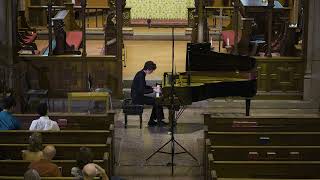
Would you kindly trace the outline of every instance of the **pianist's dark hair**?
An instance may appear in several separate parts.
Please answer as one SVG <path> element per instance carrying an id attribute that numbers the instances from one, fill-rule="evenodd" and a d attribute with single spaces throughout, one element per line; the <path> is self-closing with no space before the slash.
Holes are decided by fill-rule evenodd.
<path id="1" fill-rule="evenodd" d="M 152 61 L 149 61 L 145 62 L 145 64 L 143 70 L 155 70 L 157 68 L 155 63 Z"/>

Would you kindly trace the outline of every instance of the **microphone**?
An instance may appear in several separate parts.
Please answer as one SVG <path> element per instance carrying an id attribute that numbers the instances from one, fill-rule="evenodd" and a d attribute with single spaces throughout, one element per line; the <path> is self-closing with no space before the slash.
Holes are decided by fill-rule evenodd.
<path id="1" fill-rule="evenodd" d="M 147 19 L 148 28 L 150 29 L 151 27 L 151 19 Z"/>

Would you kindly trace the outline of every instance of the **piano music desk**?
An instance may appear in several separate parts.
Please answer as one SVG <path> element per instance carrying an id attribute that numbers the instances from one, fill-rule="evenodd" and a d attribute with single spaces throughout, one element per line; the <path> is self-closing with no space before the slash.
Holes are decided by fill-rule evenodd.
<path id="1" fill-rule="evenodd" d="M 109 104 L 110 94 L 106 92 L 71 92 L 67 94 L 68 96 L 68 112 L 71 112 L 72 102 L 74 100 L 86 100 L 101 101 L 105 101 L 106 103 L 106 113 L 109 109 Z"/>

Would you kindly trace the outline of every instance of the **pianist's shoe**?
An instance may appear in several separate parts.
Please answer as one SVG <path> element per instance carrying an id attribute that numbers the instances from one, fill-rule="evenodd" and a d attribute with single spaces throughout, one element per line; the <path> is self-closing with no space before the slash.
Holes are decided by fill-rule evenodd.
<path id="1" fill-rule="evenodd" d="M 153 120 L 149 120 L 148 125 L 150 127 L 156 126 L 157 124 L 157 122 Z"/>
<path id="2" fill-rule="evenodd" d="M 158 120 L 157 123 L 158 121 L 158 126 L 166 126 L 170 123 L 168 123 L 162 120 Z"/>

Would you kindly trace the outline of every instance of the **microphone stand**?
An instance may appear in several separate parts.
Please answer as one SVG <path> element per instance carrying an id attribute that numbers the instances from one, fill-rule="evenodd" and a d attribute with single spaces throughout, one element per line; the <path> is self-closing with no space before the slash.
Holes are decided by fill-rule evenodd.
<path id="1" fill-rule="evenodd" d="M 175 82 L 174 61 L 174 49 L 175 45 L 174 36 L 174 27 L 172 24 L 172 56 L 171 83 L 170 100 L 170 104 L 168 108 L 169 110 L 169 122 L 171 122 L 170 133 L 171 136 L 169 141 L 168 141 L 159 148 L 149 156 L 146 160 L 146 162 L 155 155 L 155 154 L 160 153 L 171 155 L 171 160 L 167 165 L 167 166 L 171 166 L 171 174 L 173 177 L 174 173 L 174 165 L 175 167 L 174 159 L 175 155 L 180 154 L 186 153 L 190 156 L 197 162 L 198 162 L 197 158 L 196 158 L 184 147 L 175 139 L 175 134 L 176 122 L 177 118 L 175 112 L 176 110 L 177 112 L 179 108 L 180 110 L 180 104 L 176 105 L 174 99 L 175 101 L 175 89 L 174 91 L 175 86 Z M 163 148 L 169 144 L 171 144 L 171 151 L 169 152 L 162 151 Z M 177 145 L 184 150 L 180 152 L 176 152 L 175 147 Z M 149 29 L 151 26 L 151 19 L 147 20 L 148 25 Z"/>

